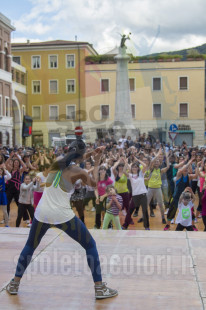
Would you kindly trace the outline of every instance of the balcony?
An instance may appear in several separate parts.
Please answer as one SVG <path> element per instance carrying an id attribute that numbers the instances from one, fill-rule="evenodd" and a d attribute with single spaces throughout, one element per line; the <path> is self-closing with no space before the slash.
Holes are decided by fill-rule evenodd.
<path id="1" fill-rule="evenodd" d="M 16 63 L 17 62 L 12 61 L 11 67 L 21 72 L 26 73 L 26 68 L 21 65 Z"/>
<path id="2" fill-rule="evenodd" d="M 6 82 L 11 83 L 12 83 L 12 76 L 11 72 L 8 72 L 4 70 L 0 69 L 0 79 Z"/>

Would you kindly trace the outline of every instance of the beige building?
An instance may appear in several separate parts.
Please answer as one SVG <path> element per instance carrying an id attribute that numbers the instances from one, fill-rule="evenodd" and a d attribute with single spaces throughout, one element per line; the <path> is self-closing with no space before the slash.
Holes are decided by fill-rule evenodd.
<path id="1" fill-rule="evenodd" d="M 130 94 L 132 107 L 133 121 L 135 127 L 139 129 L 141 133 L 148 133 L 163 141 L 170 141 L 168 133 L 171 124 L 176 124 L 178 128 L 178 134 L 175 141 L 179 145 L 184 139 L 190 145 L 200 145 L 204 144 L 205 121 L 205 61 L 175 61 L 175 59 L 170 61 L 133 63 L 128 63 L 129 76 Z M 94 140 L 98 132 L 99 137 L 111 130 L 114 118 L 116 83 L 116 64 L 87 64 L 85 69 L 86 97 L 86 106 L 87 120 L 83 125 L 90 138 Z"/>

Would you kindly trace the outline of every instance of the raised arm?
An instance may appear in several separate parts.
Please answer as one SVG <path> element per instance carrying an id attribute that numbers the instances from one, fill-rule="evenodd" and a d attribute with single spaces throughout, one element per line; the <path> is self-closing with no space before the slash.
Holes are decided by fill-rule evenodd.
<path id="1" fill-rule="evenodd" d="M 64 177 L 73 184 L 79 179 L 81 179 L 83 182 L 85 184 L 92 187 L 96 187 L 97 186 L 98 178 L 98 174 L 99 164 L 102 153 L 104 149 L 100 148 L 99 148 L 95 150 L 94 159 L 94 165 L 93 176 L 90 176 L 85 170 L 78 167 L 77 166 L 73 167 L 72 166 L 67 169 L 63 172 Z"/>
<path id="2" fill-rule="evenodd" d="M 187 163 L 188 159 L 188 154 L 185 159 L 185 160 L 180 163 L 174 165 L 174 168 L 177 169 L 181 168 L 182 167 Z"/>
<path id="3" fill-rule="evenodd" d="M 137 158 L 136 157 L 136 161 L 140 163 L 143 167 L 142 171 L 143 175 L 145 172 L 148 168 L 148 167 L 144 162 Z"/>
<path id="4" fill-rule="evenodd" d="M 202 165 L 202 161 L 201 161 L 197 163 L 196 172 L 197 176 L 204 178 L 205 178 L 205 174 L 200 170 L 200 166 Z"/>
<path id="5" fill-rule="evenodd" d="M 154 158 L 151 160 L 150 165 L 150 170 L 154 169 L 153 168 L 154 163 L 157 158 L 158 158 L 162 151 L 161 149 L 161 147 L 157 153 L 156 153 Z"/>
<path id="6" fill-rule="evenodd" d="M 113 173 L 116 178 L 117 175 L 117 170 L 116 169 L 119 164 L 121 160 L 120 158 L 114 165 L 112 168 Z"/>
<path id="7" fill-rule="evenodd" d="M 169 168 L 169 153 L 167 152 L 165 152 L 166 156 L 166 167 L 161 169 L 161 174 L 166 173 Z"/>
<path id="8" fill-rule="evenodd" d="M 4 171 L 5 175 L 4 178 L 5 182 L 11 179 L 11 175 L 7 169 L 6 170 L 6 165 L 4 164 L 3 163 L 2 167 Z"/>
<path id="9" fill-rule="evenodd" d="M 189 167 L 194 160 L 194 158 L 193 158 L 189 160 L 187 164 L 185 164 L 182 168 L 178 170 L 177 174 L 177 178 L 182 175 L 183 171 Z"/>

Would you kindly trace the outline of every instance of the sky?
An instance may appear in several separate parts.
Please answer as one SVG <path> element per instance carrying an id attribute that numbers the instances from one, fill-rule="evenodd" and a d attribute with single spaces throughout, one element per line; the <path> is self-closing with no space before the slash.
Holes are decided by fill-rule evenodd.
<path id="1" fill-rule="evenodd" d="M 194 47 L 206 43 L 206 19 L 205 15 L 206 9 L 206 0 L 200 0 L 123 0 L 20 0 L 0 0 L 0 12 L 10 19 L 12 24 L 16 29 L 11 36 L 12 42 L 25 42 L 29 39 L 32 42 L 54 40 L 65 40 L 74 41 L 76 35 L 78 41 L 90 42 L 99 54 L 103 54 L 120 45 L 121 35 L 131 33 L 130 40 L 125 41 L 129 51 L 136 55 L 145 55 L 153 53 L 171 51 Z"/>

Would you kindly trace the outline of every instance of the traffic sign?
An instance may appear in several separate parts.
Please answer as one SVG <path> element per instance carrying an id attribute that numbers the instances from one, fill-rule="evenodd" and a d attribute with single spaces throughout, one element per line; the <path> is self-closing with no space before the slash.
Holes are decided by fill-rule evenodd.
<path id="1" fill-rule="evenodd" d="M 178 130 L 178 126 L 177 125 L 173 123 L 173 124 L 170 125 L 169 130 L 171 132 L 176 132 Z"/>
<path id="2" fill-rule="evenodd" d="M 82 136 L 83 132 L 83 130 L 82 126 L 79 126 L 75 127 L 75 135 L 78 136 Z"/>
<path id="3" fill-rule="evenodd" d="M 175 140 L 178 134 L 177 132 L 169 132 L 169 137 L 173 142 Z"/>

